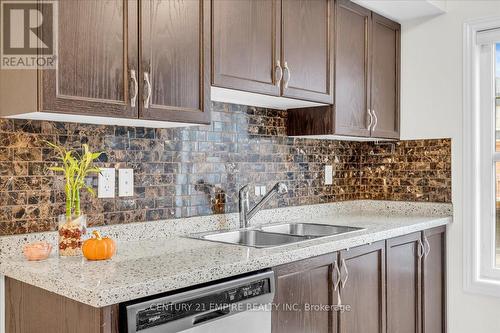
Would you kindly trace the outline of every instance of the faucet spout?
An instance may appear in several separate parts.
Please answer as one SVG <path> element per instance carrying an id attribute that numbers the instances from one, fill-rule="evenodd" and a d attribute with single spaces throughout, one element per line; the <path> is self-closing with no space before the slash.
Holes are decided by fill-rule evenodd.
<path id="1" fill-rule="evenodd" d="M 247 216 L 249 209 L 249 186 L 248 184 L 244 186 L 239 190 L 239 218 L 240 228 L 245 228 L 248 222 L 247 221 Z"/>
<path id="2" fill-rule="evenodd" d="M 240 228 L 244 228 L 248 227 L 250 221 L 264 206 L 267 203 L 277 194 L 283 195 L 289 191 L 285 183 L 280 182 L 275 184 L 271 190 L 249 211 L 249 199 L 248 197 L 249 185 L 246 185 L 241 188 L 239 192 L 239 214 Z"/>

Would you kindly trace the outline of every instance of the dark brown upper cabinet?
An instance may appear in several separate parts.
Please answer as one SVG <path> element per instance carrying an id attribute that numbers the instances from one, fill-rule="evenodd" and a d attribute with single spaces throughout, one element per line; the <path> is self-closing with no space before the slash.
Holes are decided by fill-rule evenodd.
<path id="1" fill-rule="evenodd" d="M 341 251 L 339 255 L 340 271 L 340 295 L 341 303 L 350 306 L 350 311 L 339 312 L 339 333 L 385 333 L 386 331 L 385 264 L 385 241 L 380 241 L 375 243 Z"/>
<path id="2" fill-rule="evenodd" d="M 144 119 L 153 120 L 166 120 L 182 122 L 210 123 L 210 97 L 210 4 L 210 0 L 149 0 L 140 2 L 141 6 L 141 36 L 140 40 L 141 58 L 140 81 L 143 87 L 140 117 Z"/>
<path id="3" fill-rule="evenodd" d="M 349 1 L 339 0 L 337 5 L 335 33 L 336 37 L 336 54 L 335 97 L 334 128 L 335 134 L 344 135 L 361 136 L 365 137 L 370 136 L 370 117 L 369 113 L 370 91 L 370 37 L 371 28 L 370 24 L 371 11 Z"/>
<path id="4" fill-rule="evenodd" d="M 211 2 L 207 0 L 152 0 L 148 1 L 130 0 L 89 1 L 60 1 L 58 19 L 58 69 L 22 70 L 9 71 L 1 77 L 1 93 L 0 116 L 10 116 L 18 118 L 52 120 L 136 126 L 160 127 L 181 126 L 186 123 L 205 124 L 210 123 L 210 22 Z M 27 88 L 21 93 L 13 90 L 22 85 Z M 7 82 L 15 78 L 16 86 L 8 87 Z M 23 103 L 15 103 L 20 99 L 24 99 Z M 42 11 L 47 10 L 41 2 Z"/>
<path id="5" fill-rule="evenodd" d="M 283 68 L 282 95 L 287 97 L 325 103 L 333 103 L 333 24 L 334 0 L 324 0 L 296 0 L 292 1 L 283 0 L 282 7 L 281 63 Z"/>
<path id="6" fill-rule="evenodd" d="M 279 70 L 281 18 L 281 1 L 277 0 L 262 1 L 248 0 L 213 0 L 212 23 L 213 30 L 212 41 L 212 67 L 212 84 L 215 86 L 279 96 L 280 92 Z"/>
<path id="7" fill-rule="evenodd" d="M 400 82 L 400 25 L 373 12 L 372 17 L 372 45 L 371 98 L 371 112 L 374 118 L 371 135 L 375 137 L 388 138 L 399 138 Z"/>
<path id="8" fill-rule="evenodd" d="M 126 118 L 137 118 L 138 114 L 137 86 L 132 82 L 132 78 L 138 75 L 137 41 L 138 33 L 136 3 L 119 0 L 110 1 L 59 1 L 58 48 L 58 68 L 51 70 L 41 70 L 42 88 L 41 108 L 50 112 L 84 115 Z"/>
<path id="9" fill-rule="evenodd" d="M 212 27 L 212 86 L 288 98 L 320 103 L 333 103 L 333 18 L 334 0 L 309 1 L 305 0 L 284 1 L 276 0 L 265 1 L 243 0 L 238 1 L 228 0 L 213 0 Z"/>
<path id="10" fill-rule="evenodd" d="M 368 138 L 399 139 L 400 54 L 400 25 L 347 0 L 337 0 L 335 8 L 335 100 L 334 105 L 293 109 L 288 111 L 288 134 L 294 136 L 316 136 L 329 137 L 344 136 Z"/>

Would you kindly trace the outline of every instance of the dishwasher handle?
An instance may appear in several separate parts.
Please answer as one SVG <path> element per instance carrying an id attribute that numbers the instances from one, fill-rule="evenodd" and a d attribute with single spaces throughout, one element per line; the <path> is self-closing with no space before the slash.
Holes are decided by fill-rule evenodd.
<path id="1" fill-rule="evenodd" d="M 211 320 L 220 318 L 228 315 L 231 314 L 229 307 L 223 307 L 225 308 L 216 309 L 212 311 L 204 313 L 194 317 L 193 320 L 193 326 L 206 322 Z"/>

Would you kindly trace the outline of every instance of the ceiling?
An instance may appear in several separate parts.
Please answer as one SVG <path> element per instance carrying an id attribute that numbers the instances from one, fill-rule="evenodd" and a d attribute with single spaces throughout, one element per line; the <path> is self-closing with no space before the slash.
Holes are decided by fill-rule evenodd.
<path id="1" fill-rule="evenodd" d="M 352 0 L 356 3 L 371 10 L 400 23 L 420 18 L 435 16 L 446 12 L 446 0 Z"/>

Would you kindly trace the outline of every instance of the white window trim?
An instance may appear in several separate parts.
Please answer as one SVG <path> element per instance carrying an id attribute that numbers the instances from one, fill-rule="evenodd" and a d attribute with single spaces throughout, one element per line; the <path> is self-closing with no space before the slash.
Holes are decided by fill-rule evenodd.
<path id="1" fill-rule="evenodd" d="M 495 189 L 495 177 L 493 165 L 494 153 L 494 148 L 495 121 L 494 112 L 486 112 L 490 117 L 481 116 L 481 110 L 494 110 L 494 64 L 493 59 L 494 49 L 478 45 L 478 33 L 482 43 L 488 36 L 482 31 L 500 28 L 500 17 L 469 20 L 464 24 L 463 55 L 463 196 L 462 205 L 463 209 L 464 273 L 464 289 L 469 292 L 477 293 L 500 297 L 500 269 L 494 268 L 495 226 L 491 222 L 495 220 Z"/>
<path id="2" fill-rule="evenodd" d="M 5 333 L 6 329 L 5 318 L 5 283 L 5 279 L 3 275 L 0 275 L 0 295 L 2 295 L 0 298 L 0 333 Z"/>

